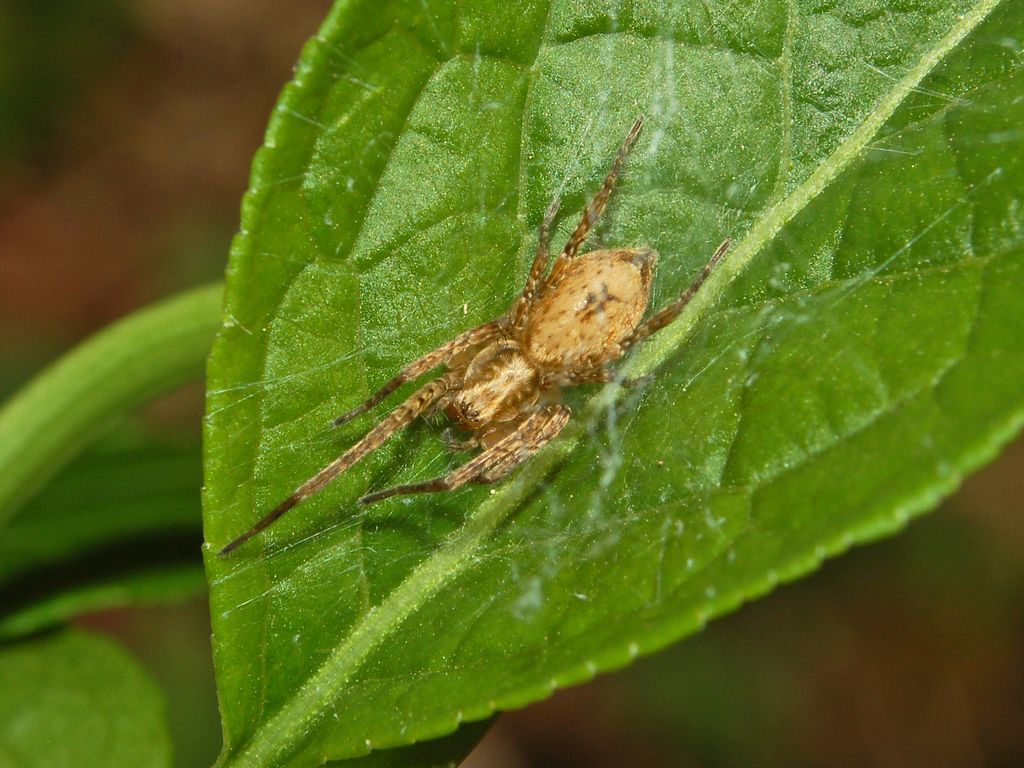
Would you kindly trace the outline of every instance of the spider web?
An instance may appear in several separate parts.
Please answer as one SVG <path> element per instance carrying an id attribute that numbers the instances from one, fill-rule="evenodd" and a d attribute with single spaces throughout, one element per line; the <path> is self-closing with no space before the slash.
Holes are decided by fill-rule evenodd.
<path id="1" fill-rule="evenodd" d="M 398 26 L 357 33 L 331 21 L 297 72 L 295 98 L 281 104 L 256 174 L 265 174 L 236 250 L 227 324 L 211 369 L 209 452 L 219 451 L 206 497 L 210 541 L 228 540 L 362 434 L 369 417 L 336 432 L 326 426 L 411 360 L 465 329 L 502 313 L 523 285 L 543 210 L 553 195 L 564 201 L 552 245 L 563 243 L 633 119 L 643 113 L 647 125 L 589 247 L 651 245 L 660 252 L 651 307 L 658 308 L 682 291 L 725 236 L 737 245 L 687 313 L 622 368 L 652 377 L 639 387 L 582 388 L 565 394 L 576 415 L 574 431 L 502 486 L 354 507 L 360 492 L 443 474 L 465 459 L 443 448 L 440 418 L 413 427 L 261 537 L 247 555 L 229 563 L 210 560 L 213 613 L 221 664 L 219 676 L 227 734 L 244 743 L 268 717 L 286 734 L 310 684 L 336 683 L 316 719 L 338 721 L 315 738 L 341 755 L 430 736 L 618 664 L 699 626 L 710 617 L 861 538 L 855 513 L 830 524 L 824 504 L 789 541 L 785 522 L 760 514 L 757 498 L 911 404 L 963 361 L 978 310 L 981 269 L 998 238 L 977 224 L 976 203 L 1000 192 L 1002 166 L 964 163 L 949 125 L 1004 74 L 967 87 L 923 80 L 969 31 L 998 3 L 890 11 L 884 2 L 808 9 L 796 2 L 561 4 L 505 20 L 472 19 L 472 10 L 425 2 L 397 10 Z M 936 319 L 949 331 L 931 359 L 906 372 L 893 367 L 877 337 L 885 331 L 912 333 Z M 397 47 L 413 73 L 402 120 L 381 130 L 368 125 L 376 105 L 404 97 L 381 64 Z M 964 272 L 961 302 L 903 315 L 885 308 L 905 290 L 934 298 L 954 270 Z M 417 708 L 416 686 L 461 675 L 474 679 L 432 707 Z M 505 24 L 543 29 L 540 47 L 525 59 L 497 33 Z M 269 310 L 245 306 L 245 287 L 270 279 L 283 285 Z M 278 136 L 310 145 L 300 169 L 274 161 Z M 253 364 L 216 368 L 231 345 L 254 344 Z M 897 525 L 914 511 L 906 493 L 885 515 Z M 383 690 L 402 693 L 393 714 L 373 709 Z M 920 452 L 953 474 L 937 445 Z M 1019 210 L 1011 232 L 998 231 L 1003 243 L 1021 237 Z M 792 547 L 793 557 L 761 555 L 773 545 Z M 907 186 L 928 183 L 929 194 L 907 197 Z M 432 638 L 429 649 L 406 638 Z"/>

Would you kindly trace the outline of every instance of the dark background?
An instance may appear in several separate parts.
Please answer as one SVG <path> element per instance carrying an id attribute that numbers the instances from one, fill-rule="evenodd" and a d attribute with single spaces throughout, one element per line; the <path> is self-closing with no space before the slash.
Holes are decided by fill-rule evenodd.
<path id="1" fill-rule="evenodd" d="M 1024 766 L 1024 443 L 1019 440 L 999 460 L 972 478 L 938 510 L 893 540 L 856 550 L 816 573 L 711 625 L 704 633 L 629 668 L 502 718 L 468 763 L 476 768 L 556 766 Z M 221 275 L 251 160 L 278 92 L 288 78 L 302 42 L 313 33 L 330 4 L 326 1 L 172 0 L 98 0 L 77 4 L 49 0 L 4 0 L 0 22 L 0 392 L 10 392 L 55 356 L 110 321 L 153 300 Z M 220 746 L 205 604 L 200 594 L 188 603 L 87 615 L 79 623 L 115 635 L 134 651 L 165 688 L 179 766 L 208 766 Z M 139 417 L 150 430 L 174 440 L 198 443 L 203 393 L 199 384 L 149 407 Z"/>

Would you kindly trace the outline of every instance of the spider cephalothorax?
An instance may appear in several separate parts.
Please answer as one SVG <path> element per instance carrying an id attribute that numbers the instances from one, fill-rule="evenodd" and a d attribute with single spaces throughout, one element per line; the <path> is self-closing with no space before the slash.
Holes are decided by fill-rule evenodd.
<path id="1" fill-rule="evenodd" d="M 479 453 L 449 475 L 424 482 L 398 486 L 362 497 L 362 503 L 371 503 L 394 495 L 451 490 L 470 482 L 489 483 L 501 479 L 560 432 L 572 413 L 560 400 L 562 387 L 609 381 L 615 373 L 606 366 L 674 319 L 693 296 L 730 245 L 726 239 L 684 293 L 644 322 L 657 253 L 647 248 L 601 250 L 582 254 L 578 251 L 606 205 L 627 154 L 642 127 L 642 119 L 636 121 L 615 158 L 600 191 L 589 203 L 572 235 L 548 273 L 550 229 L 558 210 L 558 199 L 549 206 L 541 225 L 536 254 L 524 289 L 506 315 L 461 334 L 408 366 L 366 401 L 334 421 L 338 426 L 371 409 L 402 385 L 444 364 L 448 372 L 418 389 L 352 447 L 303 484 L 255 526 L 220 550 L 225 555 L 261 531 L 292 507 L 318 491 L 420 415 L 434 409 L 443 411 L 469 438 L 452 444 L 460 450 L 480 449 Z"/>

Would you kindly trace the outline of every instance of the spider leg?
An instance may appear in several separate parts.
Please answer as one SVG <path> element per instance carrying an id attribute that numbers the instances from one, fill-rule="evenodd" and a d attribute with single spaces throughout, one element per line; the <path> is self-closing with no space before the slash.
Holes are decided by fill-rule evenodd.
<path id="1" fill-rule="evenodd" d="M 554 375 L 544 381 L 544 387 L 562 387 L 598 383 L 607 383 L 613 381 L 617 374 L 616 370 L 601 367 L 602 363 L 598 360 L 592 365 L 576 371 L 571 371 Z"/>
<path id="2" fill-rule="evenodd" d="M 442 439 L 449 451 L 456 452 L 461 452 L 471 450 L 479 446 L 479 441 L 475 436 L 467 439 L 461 440 L 456 437 L 452 429 L 448 428 L 442 434 Z"/>
<path id="3" fill-rule="evenodd" d="M 554 404 L 532 414 L 521 422 L 514 431 L 448 475 L 424 482 L 398 486 L 365 496 L 359 501 L 364 504 L 370 504 L 393 496 L 417 493 L 429 493 L 456 489 L 470 482 L 489 483 L 499 481 L 532 454 L 556 437 L 566 424 L 571 414 L 569 407 L 563 404 Z"/>
<path id="4" fill-rule="evenodd" d="M 287 498 L 246 532 L 222 548 L 219 554 L 226 555 L 266 528 L 299 503 L 318 492 L 333 480 L 367 455 L 379 447 L 396 432 L 406 426 L 425 411 L 435 400 L 446 392 L 459 386 L 462 381 L 457 373 L 449 373 L 421 387 L 373 428 L 358 442 L 300 486 Z"/>
<path id="5" fill-rule="evenodd" d="M 501 325 L 499 321 L 491 321 L 467 331 L 410 364 L 360 405 L 334 419 L 333 426 L 340 426 L 371 409 L 404 384 L 426 373 L 436 367 L 448 361 L 457 354 L 468 348 L 488 341 L 498 334 Z"/>
<path id="6" fill-rule="evenodd" d="M 692 299 L 720 260 L 728 250 L 731 244 L 730 240 L 726 239 L 718 247 L 708 262 L 686 290 L 675 300 L 660 310 L 646 321 L 633 330 L 631 334 L 620 342 L 620 347 L 623 353 L 633 346 L 643 341 L 655 332 L 672 322 Z"/>
<path id="7" fill-rule="evenodd" d="M 554 383 L 558 386 L 570 386 L 599 383 L 608 383 L 617 379 L 619 372 L 613 369 L 596 367 L 581 371 L 569 373 L 565 377 L 555 379 Z M 633 378 L 622 378 L 618 383 L 625 388 L 633 388 L 648 384 L 654 377 L 650 375 Z"/>
<path id="8" fill-rule="evenodd" d="M 584 210 L 580 220 L 554 265 L 552 272 L 548 279 L 548 284 L 556 284 L 561 272 L 569 261 L 575 258 L 580 248 L 604 210 L 612 192 L 624 162 L 643 125 L 642 116 L 634 123 L 614 159 L 602 186 Z"/>
<path id="9" fill-rule="evenodd" d="M 514 303 L 511 315 L 511 322 L 513 326 L 519 327 L 523 326 L 530 307 L 537 297 L 537 288 L 542 275 L 550 260 L 550 230 L 560 206 L 560 199 L 556 196 L 551 202 L 545 214 L 540 227 L 535 257 L 524 288 L 521 294 Z"/>

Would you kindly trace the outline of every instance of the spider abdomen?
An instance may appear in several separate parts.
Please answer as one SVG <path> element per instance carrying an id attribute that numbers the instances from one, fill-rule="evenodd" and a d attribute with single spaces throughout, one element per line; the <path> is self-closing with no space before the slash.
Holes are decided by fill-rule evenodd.
<path id="1" fill-rule="evenodd" d="M 538 364 L 550 368 L 576 369 L 590 361 L 608 362 L 619 356 L 619 342 L 637 327 L 646 309 L 649 298 L 652 272 L 658 254 L 649 249 L 625 249 L 590 252 L 569 263 L 555 286 L 542 296 L 531 313 L 525 335 L 527 355 Z"/>

